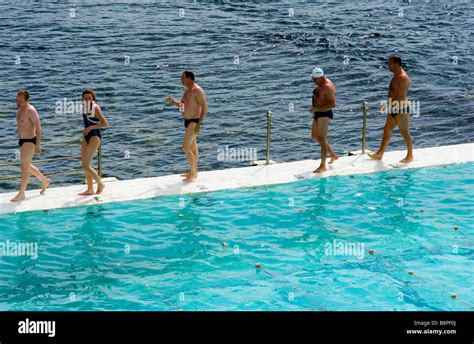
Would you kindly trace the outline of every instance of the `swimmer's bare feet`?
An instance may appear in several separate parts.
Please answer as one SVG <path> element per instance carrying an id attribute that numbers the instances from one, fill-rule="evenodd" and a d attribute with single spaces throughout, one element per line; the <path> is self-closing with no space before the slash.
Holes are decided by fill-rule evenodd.
<path id="1" fill-rule="evenodd" d="M 45 194 L 45 192 L 48 187 L 52 182 L 52 180 L 50 179 L 45 179 L 47 180 L 43 183 L 42 184 L 42 189 L 40 193 L 41 195 Z"/>
<path id="2" fill-rule="evenodd" d="M 15 197 L 10 200 L 12 202 L 17 202 L 21 201 L 25 199 L 25 197 L 24 193 L 18 193 Z"/>
<path id="3" fill-rule="evenodd" d="M 402 163 L 408 163 L 412 161 L 413 161 L 413 156 L 408 156 L 403 159 L 398 162 Z"/>
<path id="4" fill-rule="evenodd" d="M 336 155 L 335 155 L 333 156 L 332 156 L 329 162 L 329 164 L 331 164 L 340 158 Z"/>
<path id="5" fill-rule="evenodd" d="M 375 160 L 382 160 L 383 154 L 377 153 L 368 153 L 367 155 L 371 158 Z"/>
<path id="6" fill-rule="evenodd" d="M 104 183 L 100 183 L 98 186 L 97 190 L 95 194 L 99 195 L 100 194 L 102 193 L 104 188 L 105 188 L 105 184 Z"/>
<path id="7" fill-rule="evenodd" d="M 78 194 L 79 196 L 83 196 L 94 195 L 94 190 L 92 189 L 87 189 L 87 190 Z"/>
<path id="8" fill-rule="evenodd" d="M 197 174 L 191 174 L 182 180 L 185 182 L 190 182 L 194 181 L 197 177 Z"/>
<path id="9" fill-rule="evenodd" d="M 191 172 L 187 172 L 187 173 L 180 174 L 180 176 L 185 177 L 187 178 L 191 176 L 192 173 Z M 197 174 L 196 173 L 195 178 L 197 178 Z"/>
<path id="10" fill-rule="evenodd" d="M 326 167 L 324 166 L 320 166 L 315 170 L 314 169 L 313 173 L 322 173 L 326 171 Z"/>

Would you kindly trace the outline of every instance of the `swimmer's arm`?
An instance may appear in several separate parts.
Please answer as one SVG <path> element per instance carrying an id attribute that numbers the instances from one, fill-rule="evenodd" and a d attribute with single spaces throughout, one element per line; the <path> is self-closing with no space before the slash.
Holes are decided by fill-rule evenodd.
<path id="1" fill-rule="evenodd" d="M 16 115 L 17 129 L 17 134 L 19 135 L 20 130 L 19 119 L 19 114 L 17 111 Z"/>
<path id="2" fill-rule="evenodd" d="M 206 114 L 208 110 L 208 107 L 204 91 L 200 90 L 197 94 L 197 99 L 196 99 L 199 105 L 202 107 L 200 115 L 200 123 L 202 123 L 205 118 Z"/>
<path id="3" fill-rule="evenodd" d="M 180 101 L 175 100 L 172 96 L 168 96 L 167 99 L 168 102 L 175 105 L 175 106 L 180 107 L 183 103 L 183 99 Z"/>
<path id="4" fill-rule="evenodd" d="M 95 111 L 95 115 L 99 118 L 99 123 L 88 127 L 86 128 L 90 130 L 88 131 L 95 129 L 105 128 L 109 126 L 108 122 L 106 118 L 103 114 L 99 105 L 96 105 Z"/>
<path id="5" fill-rule="evenodd" d="M 325 93 L 326 101 L 324 105 L 312 107 L 311 112 L 323 112 L 328 111 L 336 107 L 336 103 L 335 94 L 333 88 L 328 88 Z"/>
<path id="6" fill-rule="evenodd" d="M 317 111 L 316 108 L 317 108 L 314 92 L 313 93 L 312 102 L 312 106 L 310 110 L 308 111 L 311 113 L 313 113 Z"/>
<path id="7" fill-rule="evenodd" d="M 36 140 L 36 145 L 39 149 L 41 143 L 42 135 L 42 129 L 40 121 L 38 112 L 35 110 L 30 110 L 29 112 L 28 110 L 29 118 L 33 125 L 35 130 Z"/>
<path id="8" fill-rule="evenodd" d="M 390 97 L 392 101 L 397 100 L 404 100 L 406 97 L 407 93 L 410 83 L 408 76 L 402 76 L 400 79 L 395 82 L 393 86 L 393 90 L 391 90 L 390 89 L 388 102 L 390 102 Z"/>

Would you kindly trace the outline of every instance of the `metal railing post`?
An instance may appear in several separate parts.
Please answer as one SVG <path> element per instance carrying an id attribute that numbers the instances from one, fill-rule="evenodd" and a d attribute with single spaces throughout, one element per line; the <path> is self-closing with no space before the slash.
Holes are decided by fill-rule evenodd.
<path id="1" fill-rule="evenodd" d="M 364 101 L 361 107 L 363 110 L 363 119 L 362 138 L 362 154 L 365 154 L 366 146 L 366 124 L 368 108 L 368 103 Z"/>
<path id="2" fill-rule="evenodd" d="M 267 114 L 267 133 L 266 152 L 266 165 L 269 165 L 270 161 L 270 145 L 271 137 L 270 139 L 271 127 L 271 111 L 268 111 Z"/>

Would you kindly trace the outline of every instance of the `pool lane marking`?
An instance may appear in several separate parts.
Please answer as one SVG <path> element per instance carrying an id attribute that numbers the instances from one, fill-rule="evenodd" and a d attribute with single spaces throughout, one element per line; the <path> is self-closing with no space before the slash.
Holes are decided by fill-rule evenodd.
<path id="1" fill-rule="evenodd" d="M 474 236 L 471 235 L 466 233 L 463 231 L 459 229 L 454 228 L 455 231 L 461 233 L 466 236 L 470 238 L 474 238 Z"/>
<path id="2" fill-rule="evenodd" d="M 291 286 L 294 284 L 287 280 L 286 280 L 281 276 L 277 276 L 261 266 L 261 263 L 259 268 L 257 268 L 255 264 L 250 263 L 250 261 L 246 258 L 241 255 L 240 255 L 244 263 L 252 267 L 252 269 L 256 269 L 260 270 L 269 276 L 275 279 L 279 282 Z M 323 311 L 328 311 L 328 309 L 322 306 L 322 305 L 308 297 L 308 301 L 314 305 L 318 308 Z M 305 294 L 311 294 L 307 291 L 305 291 Z"/>
<path id="3" fill-rule="evenodd" d="M 449 295 L 453 294 L 451 293 L 445 293 L 446 289 L 450 290 L 445 285 L 441 283 L 437 286 L 434 285 L 430 283 L 425 280 L 423 280 L 419 274 L 411 271 L 412 270 L 407 270 L 398 266 L 395 264 L 387 260 L 385 257 L 381 256 L 376 256 L 385 263 L 389 263 L 388 264 L 393 266 L 399 270 L 408 274 L 413 277 L 417 277 L 423 283 L 427 285 L 432 287 L 435 290 L 442 296 Z M 465 301 L 456 297 L 456 300 L 462 303 L 470 309 L 474 309 L 474 306 L 473 306 Z M 438 290 L 439 286 L 446 288 L 442 291 Z M 411 274 L 409 273 L 412 272 Z"/>

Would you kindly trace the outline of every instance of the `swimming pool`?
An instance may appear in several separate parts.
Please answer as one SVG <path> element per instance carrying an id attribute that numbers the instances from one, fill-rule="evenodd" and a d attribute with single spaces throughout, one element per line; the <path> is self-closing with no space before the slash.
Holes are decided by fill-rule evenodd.
<path id="1" fill-rule="evenodd" d="M 181 196 L 168 196 L 151 199 L 73 208 L 0 215 L 0 241 L 4 248 L 0 263 L 0 310 L 304 310 L 328 311 L 341 310 L 472 310 L 474 305 L 473 284 L 474 162 L 410 170 L 395 170 L 371 174 L 304 180 L 286 184 Z M 38 243 L 38 256 L 15 256 L 7 253 L 7 243 Z"/>

